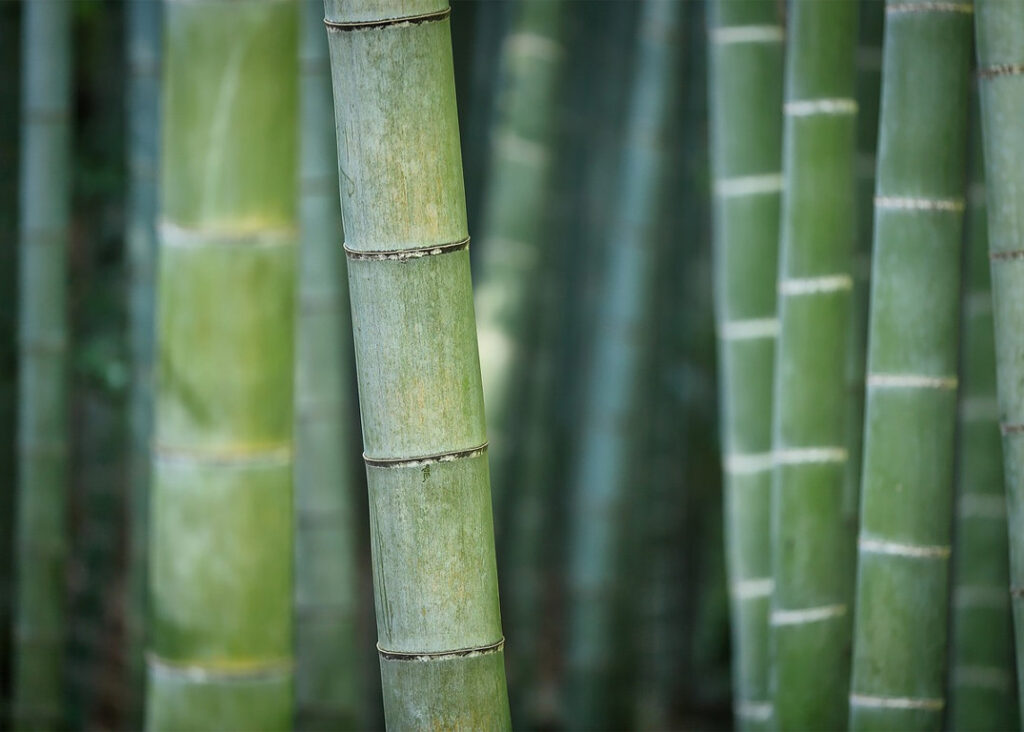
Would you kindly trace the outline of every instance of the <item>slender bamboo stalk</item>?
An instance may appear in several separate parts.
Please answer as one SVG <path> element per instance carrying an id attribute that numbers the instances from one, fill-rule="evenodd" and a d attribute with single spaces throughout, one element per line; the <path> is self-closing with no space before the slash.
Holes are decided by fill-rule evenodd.
<path id="1" fill-rule="evenodd" d="M 509 487 L 515 480 L 514 469 L 522 447 L 517 444 L 524 417 L 517 395 L 522 393 L 536 343 L 539 316 L 539 269 L 544 266 L 544 251 L 550 243 L 556 125 L 565 54 L 562 44 L 564 3 L 559 0 L 524 0 L 518 7 L 513 30 L 505 39 L 503 50 L 503 71 L 505 87 L 492 140 L 492 160 L 485 204 L 480 275 L 475 293 L 484 396 L 488 420 L 488 432 L 495 446 L 491 447 L 492 482 L 498 537 L 500 546 L 510 502 Z"/>
<path id="2" fill-rule="evenodd" d="M 1019 113 L 1024 95 L 1024 3 L 1017 1 L 978 0 L 976 24 L 980 98 L 987 192 L 988 236 L 994 313 L 997 383 L 1009 527 L 1010 555 L 1010 591 L 1013 607 L 1016 654 L 1019 668 L 1024 662 L 1024 427 L 1024 340 L 1022 336 L 1024 281 L 1022 246 L 1024 226 L 1019 213 L 1024 210 L 1024 136 L 1019 124 Z M 1024 706 L 1024 673 L 1018 673 L 1018 702 Z"/>
<path id="3" fill-rule="evenodd" d="M 742 729 L 767 728 L 771 721 L 768 615 L 772 588 L 770 537 L 772 382 L 778 321 L 776 317 L 776 285 L 781 187 L 783 52 L 784 31 L 773 0 L 754 2 L 714 2 L 709 8 L 709 79 L 714 200 L 716 312 L 718 322 L 726 542 L 732 618 L 734 715 Z"/>
<path id="4" fill-rule="evenodd" d="M 70 42 L 70 5 L 60 0 L 38 0 L 23 7 L 22 68 L 22 147 L 20 205 L 18 491 L 16 553 L 16 601 L 14 634 L 13 726 L 17 729 L 47 729 L 60 727 L 65 719 L 63 684 L 65 621 L 66 492 L 68 449 L 67 422 L 67 342 L 66 285 L 70 176 L 69 170 Z"/>
<path id="5" fill-rule="evenodd" d="M 501 729 L 510 727 L 497 587 L 485 427 L 469 268 L 468 237 L 456 108 L 447 0 L 393 0 L 372 2 L 325 0 L 335 98 L 342 208 L 344 215 L 355 348 L 370 499 L 370 520 L 378 635 L 386 722 L 390 729 L 423 728 Z"/>
<path id="6" fill-rule="evenodd" d="M 297 327 L 296 398 L 296 565 L 295 569 L 296 655 L 296 726 L 301 729 L 353 729 L 359 724 L 361 670 L 357 650 L 357 628 L 359 612 L 353 496 L 354 456 L 349 450 L 353 420 L 350 386 L 352 377 L 351 329 L 343 257 L 330 67 L 321 0 L 302 0 L 300 92 L 301 98 L 300 226 L 301 238 Z"/>
<path id="7" fill-rule="evenodd" d="M 126 617 L 128 649 L 129 724 L 137 727 L 142 723 L 145 675 L 144 662 L 147 589 L 148 496 L 151 465 L 150 447 L 153 415 L 152 391 L 154 362 L 155 318 L 154 278 L 156 263 L 157 170 L 159 139 L 159 76 L 161 25 L 161 3 L 155 1 L 125 2 L 127 37 L 126 41 L 128 140 L 128 203 L 126 241 L 129 275 L 129 301 L 131 368 L 130 417 L 131 451 L 130 461 L 129 570 Z"/>
<path id="8" fill-rule="evenodd" d="M 170 0 L 165 4 L 158 324 L 158 363 L 150 547 L 152 622 L 146 724 L 148 729 L 289 729 L 292 721 L 292 505 L 293 353 L 297 205 L 298 5 L 291 1 Z"/>
<path id="9" fill-rule="evenodd" d="M 957 462 L 949 684 L 950 702 L 949 727 L 956 730 L 998 730 L 1018 728 L 1010 598 L 1006 590 L 1009 581 L 1006 509 L 996 396 L 994 336 L 980 123 L 975 113 L 972 120 L 970 150 L 970 183 L 968 192 L 964 268 L 964 297 L 961 309 L 961 335 L 960 394 L 957 437 Z M 972 94 L 972 109 L 976 109 L 977 99 Z"/>
<path id="10" fill-rule="evenodd" d="M 772 526 L 774 587 L 771 613 L 775 726 L 781 729 L 839 729 L 845 724 L 850 623 L 848 578 L 852 535 L 842 530 L 845 467 L 848 455 L 846 427 L 846 367 L 850 342 L 851 258 L 855 229 L 854 154 L 856 102 L 853 98 L 857 3 L 798 0 L 789 7 L 784 116 L 784 183 L 779 281 L 779 332 L 774 375 Z"/>
<path id="11" fill-rule="evenodd" d="M 873 263 L 853 670 L 850 699 L 850 725 L 857 729 L 938 729 L 942 716 L 946 643 L 956 389 L 957 332 L 966 137 L 967 85 L 971 5 L 891 0 L 886 5 L 883 75 L 876 185 Z"/>
<path id="12" fill-rule="evenodd" d="M 622 723 L 610 716 L 615 706 L 613 687 L 617 575 L 625 543 L 622 533 L 632 473 L 631 456 L 637 452 L 632 430 L 639 402 L 639 385 L 646 345 L 643 335 L 650 310 L 649 288 L 654 274 L 656 238 L 668 167 L 664 151 L 674 117 L 681 55 L 684 4 L 670 0 L 647 0 L 642 7 L 637 39 L 637 58 L 623 148 L 625 154 L 616 210 L 612 216 L 602 301 L 597 319 L 597 332 L 586 392 L 586 417 L 574 475 L 569 554 L 569 633 L 567 659 L 569 718 L 574 725 L 588 730 Z"/>

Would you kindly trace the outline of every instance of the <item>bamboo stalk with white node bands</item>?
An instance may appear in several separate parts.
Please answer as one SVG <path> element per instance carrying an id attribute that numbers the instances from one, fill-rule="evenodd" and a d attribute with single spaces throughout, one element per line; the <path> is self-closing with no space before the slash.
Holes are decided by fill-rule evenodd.
<path id="1" fill-rule="evenodd" d="M 470 276 L 467 228 L 447 0 L 325 0 L 335 102 L 340 180 L 368 488 L 376 611 L 385 718 L 389 729 L 432 728 L 503 729 L 510 727 L 497 583 L 485 425 Z"/>
<path id="2" fill-rule="evenodd" d="M 778 294 L 780 329 L 774 372 L 773 452 L 775 460 L 771 508 L 773 596 L 770 616 L 775 727 L 782 729 L 839 729 L 845 724 L 850 623 L 848 576 L 853 536 L 844 530 L 844 485 L 848 458 L 846 412 L 847 401 L 846 370 L 850 341 L 852 276 L 851 260 L 855 229 L 854 158 L 857 104 L 854 98 L 857 3 L 797 0 L 789 6 L 785 82 L 783 165 L 785 181 L 782 203 Z"/>
<path id="3" fill-rule="evenodd" d="M 964 193 L 971 5 L 895 0 L 886 4 L 882 89 L 876 183 L 872 281 L 853 669 L 850 700 L 850 726 L 855 729 L 938 729 L 942 721 L 947 630 L 947 609 L 957 384 L 958 314 Z"/>
<path id="4" fill-rule="evenodd" d="M 146 727 L 151 730 L 290 729 L 292 724 L 292 478 L 294 301 L 297 245 L 298 4 L 290 0 L 169 0 L 165 1 L 157 324 L 157 366 L 150 537 L 151 618 Z"/>
<path id="5" fill-rule="evenodd" d="M 772 469 L 771 448 L 772 387 L 776 340 L 779 328 L 776 309 L 780 201 L 783 183 L 781 168 L 784 29 L 774 0 L 745 3 L 717 2 L 708 7 L 709 78 L 712 148 L 715 278 L 721 379 L 723 460 L 725 483 L 726 557 L 730 587 L 733 649 L 734 716 L 740 729 L 768 729 L 772 717 L 769 678 L 769 613 L 772 590 L 770 519 Z"/>
<path id="6" fill-rule="evenodd" d="M 987 193 L 988 233 L 996 349 L 997 388 L 1002 440 L 1010 548 L 1010 592 L 1013 610 L 1018 669 L 1024 661 L 1024 334 L 1024 220 L 1020 217 L 1024 207 L 1024 137 L 1020 125 L 1020 111 L 1024 102 L 1024 3 L 1014 0 L 978 0 L 976 22 L 978 75 Z M 1024 702 L 1024 674 L 1018 674 L 1018 704 Z"/>

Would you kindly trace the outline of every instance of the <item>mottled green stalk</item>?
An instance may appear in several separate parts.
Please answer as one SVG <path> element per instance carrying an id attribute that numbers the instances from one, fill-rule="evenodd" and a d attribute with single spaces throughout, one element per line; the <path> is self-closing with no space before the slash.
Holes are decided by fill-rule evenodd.
<path id="1" fill-rule="evenodd" d="M 131 363 L 130 425 L 129 562 L 125 617 L 127 638 L 127 687 L 129 691 L 129 724 L 137 726 L 142 723 L 145 672 L 144 663 L 147 586 L 146 575 L 148 500 L 151 465 L 150 448 L 153 410 L 152 397 L 154 351 L 154 277 L 156 262 L 157 171 L 159 136 L 159 68 L 161 33 L 161 3 L 154 0 L 125 2 L 127 36 L 126 41 L 128 157 L 128 190 L 126 244 L 129 273 L 129 307 Z"/>
<path id="2" fill-rule="evenodd" d="M 839 729 L 846 721 L 850 621 L 848 580 L 853 534 L 843 531 L 843 496 L 848 456 L 846 418 L 846 367 L 850 342 L 851 260 L 855 229 L 854 151 L 855 136 L 854 61 L 857 4 L 851 1 L 824 2 L 797 0 L 789 7 L 785 90 L 784 171 L 779 277 L 779 331 L 774 376 L 772 527 L 774 588 L 771 613 L 775 725 L 780 729 Z"/>
<path id="3" fill-rule="evenodd" d="M 168 1 L 165 5 L 161 171 L 161 203 L 155 436 L 150 539 L 151 626 L 146 725 L 150 730 L 289 729 L 292 722 L 292 461 L 294 292 L 296 279 L 298 5 L 290 0 L 255 0 L 243 3 L 222 0 Z"/>
<path id="4" fill-rule="evenodd" d="M 1024 664 L 1024 242 L 1024 165 L 1024 132 L 1020 125 L 1020 112 L 1024 104 L 1024 3 L 1019 0 L 978 0 L 976 19 L 979 87 L 987 192 L 988 236 L 994 318 L 999 417 L 1001 425 L 1010 546 L 1010 592 L 1012 600 L 1017 664 Z M 1024 673 L 1018 673 L 1018 702 L 1024 704 Z"/>
<path id="5" fill-rule="evenodd" d="M 66 496 L 68 449 L 67 410 L 67 251 L 70 187 L 70 4 L 61 0 L 36 0 L 23 6 L 20 197 L 19 288 L 19 376 L 17 522 L 15 545 L 15 580 L 16 602 L 13 635 L 14 664 L 12 726 L 16 729 L 40 730 L 61 727 L 65 719 L 63 671 L 66 628 L 64 569 L 67 544 Z"/>
<path id="6" fill-rule="evenodd" d="M 632 433 L 640 402 L 640 383 L 646 349 L 645 324 L 651 313 L 650 288 L 654 278 L 656 242 L 669 167 L 665 152 L 675 116 L 675 102 L 680 74 L 684 3 L 667 0 L 648 0 L 642 7 L 629 112 L 624 139 L 624 163 L 609 234 L 609 251 L 605 266 L 603 296 L 596 319 L 597 333 L 586 387 L 584 429 L 574 475 L 569 542 L 567 685 L 570 725 L 591 730 L 623 723 L 609 716 L 615 704 L 614 649 L 620 639 L 615 626 L 615 608 L 625 546 L 624 527 L 634 473 L 631 459 L 638 447 Z"/>
<path id="7" fill-rule="evenodd" d="M 950 648 L 948 727 L 954 730 L 1005 730 L 1018 728 L 1010 598 L 1007 589 L 1009 580 L 1006 511 L 995 379 L 996 369 L 980 125 L 976 115 L 971 129 L 970 166 L 964 266 L 964 297 L 961 309 L 961 333 L 960 392 L 956 455 L 957 462 Z"/>
<path id="8" fill-rule="evenodd" d="M 296 726 L 300 729 L 349 729 L 357 727 L 362 669 L 356 643 L 359 614 L 353 483 L 355 454 L 350 425 L 354 424 L 350 394 L 352 372 L 351 331 L 345 278 L 329 58 L 321 0 L 302 0 L 300 92 L 301 104 L 300 220 L 301 242 L 298 290 L 295 416 L 296 461 L 295 470 L 296 512 L 295 603 L 296 625 Z"/>
<path id="9" fill-rule="evenodd" d="M 942 719 L 947 636 L 947 606 L 953 478 L 960 256 L 964 199 L 970 4 L 890 1 L 886 6 L 882 94 L 878 146 L 871 301 L 853 666 L 850 699 L 850 725 L 856 729 L 938 729 Z"/>
<path id="10" fill-rule="evenodd" d="M 739 727 L 746 729 L 766 728 L 771 719 L 768 614 L 772 588 L 770 536 L 772 379 L 778 323 L 776 316 L 776 283 L 781 186 L 783 46 L 784 33 L 774 0 L 731 1 L 720 0 L 709 7 L 709 76 L 714 202 L 716 308 L 719 336 L 720 383 L 728 574 L 731 591 L 734 713 Z"/>
<path id="11" fill-rule="evenodd" d="M 517 6 L 513 30 L 505 39 L 503 49 L 504 88 L 492 137 L 492 157 L 484 211 L 480 276 L 475 293 L 482 376 L 491 448 L 492 482 L 499 536 L 504 533 L 503 518 L 516 498 L 508 492 L 513 479 L 523 414 L 518 397 L 525 386 L 524 375 L 530 367 L 541 310 L 539 306 L 540 275 L 550 237 L 556 124 L 565 51 L 561 43 L 562 17 L 566 4 L 560 0 L 526 0 Z"/>
<path id="12" fill-rule="evenodd" d="M 335 99 L 341 188 L 369 500 L 377 625 L 386 722 L 390 729 L 429 728 L 499 729 L 510 727 L 498 594 L 483 404 L 469 268 L 468 237 L 451 52 L 448 0 L 325 0 Z"/>

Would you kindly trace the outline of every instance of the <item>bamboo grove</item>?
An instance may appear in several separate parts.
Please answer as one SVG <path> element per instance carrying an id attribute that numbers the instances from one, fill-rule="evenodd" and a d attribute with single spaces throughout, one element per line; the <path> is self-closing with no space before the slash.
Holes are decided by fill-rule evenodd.
<path id="1" fill-rule="evenodd" d="M 0 649 L 0 730 L 235 730 L 480 729 L 1003 730 L 1021 727 L 1024 696 L 1024 349 L 1024 0 L 8 0 L 0 4 Z"/>

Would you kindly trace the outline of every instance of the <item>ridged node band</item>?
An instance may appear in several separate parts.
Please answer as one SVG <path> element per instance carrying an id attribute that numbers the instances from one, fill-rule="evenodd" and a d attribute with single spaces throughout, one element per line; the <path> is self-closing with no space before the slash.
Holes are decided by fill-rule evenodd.
<path id="1" fill-rule="evenodd" d="M 368 456 L 364 453 L 363 458 L 367 466 L 385 468 L 398 468 L 421 467 L 436 463 L 449 462 L 461 459 L 473 458 L 486 453 L 489 443 L 485 442 L 481 445 L 466 449 L 415 457 L 399 458 L 375 458 Z"/>
<path id="2" fill-rule="evenodd" d="M 448 658 L 452 658 L 485 655 L 501 652 L 504 646 L 504 636 L 496 642 L 488 645 L 447 651 L 425 652 L 404 652 L 390 651 L 377 646 L 378 653 L 383 659 L 406 661 L 427 661 Z"/>
<path id="3" fill-rule="evenodd" d="M 294 663 L 290 658 L 264 663 L 257 666 L 244 668 L 231 668 L 179 663 L 162 658 L 151 652 L 146 654 L 147 665 L 154 674 L 187 679 L 196 682 L 209 682 L 213 681 L 228 682 L 235 681 L 239 682 L 270 681 L 289 678 L 294 673 Z"/>
<path id="4" fill-rule="evenodd" d="M 347 258 L 351 260 L 382 261 L 405 261 L 460 251 L 469 248 L 470 237 L 456 242 L 400 250 L 364 251 L 351 249 L 347 244 L 343 246 Z"/>
<path id="5" fill-rule="evenodd" d="M 451 11 L 449 7 L 442 10 L 430 13 L 366 21 L 344 22 L 332 21 L 324 17 L 324 23 L 327 28 L 342 31 L 365 30 L 381 28 L 406 23 L 415 24 L 438 21 L 448 18 Z"/>

